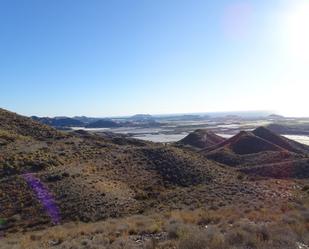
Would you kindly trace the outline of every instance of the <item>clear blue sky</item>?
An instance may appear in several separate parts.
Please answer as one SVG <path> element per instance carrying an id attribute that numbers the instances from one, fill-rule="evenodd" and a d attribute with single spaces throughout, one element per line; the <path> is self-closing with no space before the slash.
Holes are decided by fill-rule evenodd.
<path id="1" fill-rule="evenodd" d="M 0 0 L 0 106 L 22 114 L 46 116 L 65 115 L 69 116 L 80 115 L 97 116 L 128 115 L 138 113 L 162 114 L 169 113 L 256 110 L 274 110 L 287 115 L 309 115 L 307 94 L 309 90 L 308 49 L 309 3 L 304 0 L 261 0 L 243 1 L 223 0 L 219 1 L 194 0 L 28 0 Z"/>

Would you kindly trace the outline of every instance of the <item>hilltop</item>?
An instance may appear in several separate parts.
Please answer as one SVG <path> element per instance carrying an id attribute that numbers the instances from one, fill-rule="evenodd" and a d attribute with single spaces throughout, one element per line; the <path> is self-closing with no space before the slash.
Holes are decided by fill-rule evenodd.
<path id="1" fill-rule="evenodd" d="M 16 113 L 10 112 L 0 108 L 0 130 L 2 138 L 9 137 L 13 138 L 15 136 L 20 136 L 29 137 L 35 139 L 45 139 L 58 138 L 64 135 L 52 128 L 48 126 L 39 124 L 31 119 L 23 116 L 17 115 Z"/>
<path id="2" fill-rule="evenodd" d="M 229 150 L 236 154 L 240 155 L 251 154 L 257 153 L 265 151 L 284 151 L 284 149 L 274 144 L 269 141 L 257 136 L 252 132 L 241 131 L 241 132 L 229 139 L 222 143 L 206 149 L 206 150 L 211 151 L 222 149 Z"/>
<path id="3" fill-rule="evenodd" d="M 302 144 L 289 139 L 279 135 L 264 127 L 260 127 L 251 132 L 256 136 L 266 140 L 282 148 L 291 152 L 298 153 L 309 153 L 309 146 L 305 145 Z"/>
<path id="4" fill-rule="evenodd" d="M 267 118 L 269 119 L 276 120 L 280 120 L 285 119 L 285 117 L 281 115 L 275 114 L 270 114 L 272 115 L 268 115 Z"/>
<path id="5" fill-rule="evenodd" d="M 220 163 L 240 169 L 241 172 L 251 175 L 276 178 L 308 178 L 309 172 L 309 164 L 307 158 L 308 158 L 309 146 L 296 142 L 276 134 L 264 127 L 259 127 L 251 132 L 241 132 L 222 143 L 212 147 L 202 150 L 201 153 L 210 159 Z"/>
<path id="6" fill-rule="evenodd" d="M 205 129 L 198 129 L 188 135 L 177 143 L 180 145 L 186 145 L 201 149 L 209 147 L 216 145 L 225 141 L 225 139 L 224 138 L 219 136 L 212 132 Z"/>

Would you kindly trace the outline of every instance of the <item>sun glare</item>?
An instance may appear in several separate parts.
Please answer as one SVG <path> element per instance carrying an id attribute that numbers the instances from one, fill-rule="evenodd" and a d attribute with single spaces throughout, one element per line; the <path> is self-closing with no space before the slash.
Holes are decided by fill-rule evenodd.
<path id="1" fill-rule="evenodd" d="M 283 25 L 284 40 L 286 41 L 287 48 L 290 55 L 297 59 L 304 61 L 309 61 L 309 1 L 302 1 L 295 4 L 290 7 L 285 16 L 285 25 Z"/>

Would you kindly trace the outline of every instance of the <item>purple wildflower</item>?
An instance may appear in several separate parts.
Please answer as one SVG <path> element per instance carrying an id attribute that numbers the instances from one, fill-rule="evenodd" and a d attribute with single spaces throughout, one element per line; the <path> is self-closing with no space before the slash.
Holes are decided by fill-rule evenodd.
<path id="1" fill-rule="evenodd" d="M 32 175 L 33 174 L 27 173 L 29 174 L 24 174 L 23 177 L 28 184 L 35 193 L 37 198 L 44 208 L 46 213 L 49 215 L 54 225 L 55 224 L 59 224 L 61 219 L 60 216 L 60 212 L 58 207 L 56 204 L 54 199 L 52 195 L 48 190 L 48 189 L 39 179 Z"/>

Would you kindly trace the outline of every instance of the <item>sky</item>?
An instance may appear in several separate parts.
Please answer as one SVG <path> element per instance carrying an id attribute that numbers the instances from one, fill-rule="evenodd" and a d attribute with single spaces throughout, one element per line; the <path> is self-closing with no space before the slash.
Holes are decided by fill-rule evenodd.
<path id="1" fill-rule="evenodd" d="M 99 117 L 129 115 L 139 113 L 161 114 L 230 111 L 269 110 L 286 116 L 309 116 L 308 100 L 309 86 L 309 0 L 217 0 L 61 0 L 0 0 L 0 107 L 26 115 L 51 116 L 68 116 L 83 115 Z"/>

